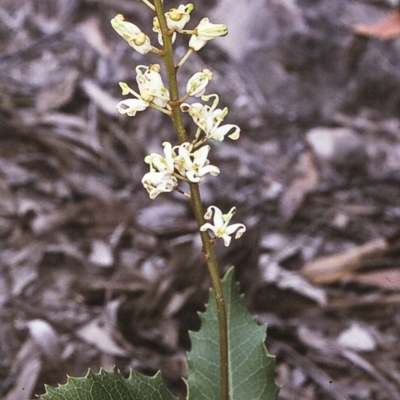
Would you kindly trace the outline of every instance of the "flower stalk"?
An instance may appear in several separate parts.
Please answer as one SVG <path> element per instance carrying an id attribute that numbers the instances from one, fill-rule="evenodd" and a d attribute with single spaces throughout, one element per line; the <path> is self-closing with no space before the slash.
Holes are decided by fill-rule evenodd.
<path id="1" fill-rule="evenodd" d="M 204 257 L 207 264 L 211 282 L 214 292 L 216 305 L 219 331 L 220 371 L 220 400 L 229 400 L 229 376 L 228 331 L 227 315 L 226 304 L 219 272 L 218 264 L 216 258 L 214 246 L 207 232 L 200 231 L 203 247 Z M 197 223 L 200 228 L 204 223 L 204 212 L 201 200 L 199 186 L 196 184 L 190 184 L 191 195 L 191 199 Z"/>
<path id="2" fill-rule="evenodd" d="M 222 238 L 226 247 L 231 243 L 231 235 L 235 234 L 235 239 L 240 238 L 247 228 L 242 224 L 228 225 L 236 210 L 235 206 L 225 215 L 217 206 L 209 206 L 205 214 L 198 185 L 204 180 L 203 175 L 217 176 L 221 171 L 218 167 L 210 164 L 208 157 L 211 146 L 204 143 L 210 140 L 222 142 L 225 137 L 235 140 L 239 138 L 240 130 L 238 126 L 230 124 L 221 125 L 228 112 L 227 106 L 223 109 L 217 108 L 219 97 L 215 94 L 205 95 L 206 87 L 213 77 L 212 72 L 206 68 L 196 73 L 187 82 L 185 95 L 180 98 L 177 80 L 177 72 L 181 66 L 193 52 L 202 48 L 208 41 L 227 34 L 226 25 L 211 23 L 208 18 L 203 18 L 194 30 L 184 30 L 185 24 L 189 22 L 193 4 L 181 5 L 165 13 L 163 0 L 153 0 L 154 6 L 147 0 L 143 0 L 156 14 L 153 20 L 153 31 L 157 33 L 157 38 L 161 48 L 157 48 L 152 45 L 149 37 L 137 26 L 125 20 L 121 13 L 112 19 L 111 23 L 115 30 L 132 47 L 141 54 L 156 53 L 162 58 L 168 83 L 166 88 L 163 83 L 158 64 L 136 66 L 138 93 L 123 82 L 120 83 L 123 95 L 130 94 L 134 97 L 120 101 L 117 105 L 117 112 L 133 117 L 150 106 L 170 116 L 173 122 L 180 144 L 175 146 L 167 142 L 163 143 L 164 155 L 152 153 L 144 158 L 151 170 L 143 176 L 142 182 L 151 199 L 155 199 L 160 193 L 176 191 L 191 200 L 203 247 L 202 249 L 210 277 L 216 304 L 219 338 L 219 400 L 230 400 L 228 326 L 227 309 L 214 248 L 215 239 Z M 189 50 L 178 64 L 174 63 L 173 44 L 178 33 L 191 35 L 188 45 Z M 196 132 L 191 143 L 185 128 L 182 113 L 188 112 L 197 127 Z M 212 105 L 182 103 L 190 97 L 195 97 L 205 101 L 212 99 Z M 179 181 L 187 182 L 190 189 L 190 194 L 183 192 L 179 187 Z M 213 217 L 213 223 L 205 222 Z"/>
<path id="3" fill-rule="evenodd" d="M 200 232 L 203 248 L 204 256 L 207 266 L 215 296 L 218 319 L 219 331 L 220 369 L 220 400 L 229 400 L 229 380 L 228 337 L 227 310 L 214 247 L 207 232 Z M 154 0 L 156 12 L 159 22 L 164 45 L 163 61 L 167 77 L 170 94 L 171 117 L 173 121 L 179 139 L 181 143 L 188 141 L 188 137 L 183 122 L 180 106 L 175 64 L 174 63 L 172 47 L 172 38 L 168 33 L 168 29 L 163 7 L 162 0 Z M 190 194 L 196 220 L 199 228 L 205 223 L 204 216 L 204 211 L 198 184 L 190 183 Z"/>
<path id="4" fill-rule="evenodd" d="M 170 32 L 168 28 L 166 18 L 164 13 L 163 0 L 154 0 L 155 10 L 158 19 L 163 41 L 164 49 L 162 56 L 163 61 L 167 77 L 170 94 L 171 116 L 173 122 L 180 142 L 181 143 L 188 141 L 187 134 L 183 124 L 182 115 L 179 108 L 179 96 L 176 71 L 173 54 L 172 37 L 169 33 Z"/>

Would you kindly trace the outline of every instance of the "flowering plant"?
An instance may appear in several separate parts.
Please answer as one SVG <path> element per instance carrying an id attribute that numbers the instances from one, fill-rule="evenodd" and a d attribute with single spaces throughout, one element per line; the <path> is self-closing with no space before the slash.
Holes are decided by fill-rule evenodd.
<path id="1" fill-rule="evenodd" d="M 151 199 L 168 192 L 177 191 L 191 200 L 203 246 L 202 250 L 211 280 L 210 301 L 206 311 L 202 316 L 202 328 L 199 332 L 191 333 L 192 349 L 188 356 L 187 399 L 253 400 L 264 399 L 275 400 L 279 389 L 274 380 L 274 358 L 268 354 L 264 346 L 265 328 L 257 325 L 251 315 L 247 312 L 237 291 L 232 268 L 221 281 L 214 248 L 215 241 L 221 238 L 225 246 L 229 246 L 233 237 L 238 240 L 247 230 L 243 223 L 230 224 L 237 208 L 233 206 L 225 215 L 216 205 L 210 205 L 204 213 L 199 187 L 208 175 L 215 178 L 221 170 L 209 162 L 210 141 L 239 140 L 240 128 L 235 124 L 223 124 L 229 108 L 218 108 L 219 98 L 217 94 L 206 94 L 208 83 L 212 80 L 213 74 L 207 67 L 193 74 L 186 84 L 186 93 L 181 97 L 178 92 L 177 77 L 178 70 L 192 54 L 205 46 L 208 41 L 228 34 L 225 24 L 214 24 L 204 17 L 192 31 L 185 28 L 190 19 L 193 4 L 182 5 L 165 12 L 162 0 L 141 0 L 155 13 L 152 30 L 157 34 L 157 46 L 152 45 L 151 40 L 142 30 L 119 14 L 111 20 L 112 27 L 134 50 L 144 55 L 151 52 L 160 56 L 163 61 L 167 85 L 163 81 L 161 66 L 157 64 L 136 66 L 137 92 L 124 82 L 120 82 L 122 94 L 133 96 L 119 102 L 116 107 L 118 113 L 132 117 L 150 107 L 162 112 L 171 118 L 177 134 L 177 144 L 162 142 L 163 154 L 151 153 L 143 159 L 150 169 L 142 178 L 142 182 Z M 127 380 L 117 372 L 101 372 L 97 375 L 90 372 L 83 380 L 69 378 L 68 383 L 56 389 L 49 388 L 43 399 L 75 399 L 79 392 L 79 399 L 93 399 L 87 394 L 96 391 L 97 398 L 118 399 L 176 399 L 164 385 L 158 373 L 152 379 L 133 372 Z M 173 44 L 178 34 L 189 35 L 188 50 L 176 65 L 173 56 Z M 188 113 L 196 126 L 192 135 L 186 131 L 183 121 L 183 113 Z M 184 181 L 189 187 L 189 193 L 184 192 L 179 186 Z M 191 98 L 197 98 L 194 102 L 185 102 Z"/>

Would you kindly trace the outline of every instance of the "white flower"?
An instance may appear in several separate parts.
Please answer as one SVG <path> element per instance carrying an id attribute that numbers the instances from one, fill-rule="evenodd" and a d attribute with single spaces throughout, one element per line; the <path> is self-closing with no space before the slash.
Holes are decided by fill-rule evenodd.
<path id="1" fill-rule="evenodd" d="M 123 15 L 119 14 L 111 20 L 111 24 L 115 31 L 128 42 L 128 44 L 141 54 L 146 54 L 152 50 L 152 48 L 149 37 L 142 32 L 137 26 L 129 22 L 125 22 Z"/>
<path id="2" fill-rule="evenodd" d="M 198 97 L 202 96 L 204 93 L 206 89 L 206 87 L 211 80 L 213 76 L 212 72 L 208 69 L 204 69 L 200 72 L 198 72 L 193 75 L 189 80 L 186 87 L 187 94 L 191 96 Z"/>
<path id="3" fill-rule="evenodd" d="M 165 192 L 171 192 L 177 187 L 178 183 L 177 179 L 171 173 L 165 172 L 149 171 L 151 172 L 146 173 L 142 179 L 142 183 L 148 192 L 151 199 L 155 199 L 160 193 Z"/>
<path id="4" fill-rule="evenodd" d="M 136 68 L 137 77 L 136 78 L 139 88 L 140 96 L 144 101 L 151 102 L 158 106 L 162 108 L 166 107 L 170 98 L 169 93 L 163 83 L 162 78 L 160 74 L 160 66 L 157 64 L 153 64 L 149 66 L 138 65 Z"/>
<path id="5" fill-rule="evenodd" d="M 218 175 L 220 171 L 216 166 L 209 165 L 209 161 L 207 157 L 211 146 L 204 146 L 192 153 L 192 145 L 186 142 L 178 146 L 173 146 L 168 142 L 164 142 L 164 156 L 159 154 L 153 153 L 145 157 L 145 162 L 150 165 L 150 172 L 145 174 L 142 180 L 143 185 L 149 193 L 152 199 L 162 192 L 169 192 L 177 188 L 179 175 L 175 171 L 176 169 L 182 178 L 186 178 L 190 181 L 195 183 L 202 182 L 204 174 Z"/>
<path id="6" fill-rule="evenodd" d="M 206 43 L 208 41 L 218 37 L 227 35 L 228 31 L 226 25 L 222 24 L 216 24 L 210 23 L 209 18 L 203 18 L 198 25 L 194 30 L 194 34 L 191 37 L 189 43 L 189 47 L 195 51 L 197 51 L 203 47 Z"/>
<path id="7" fill-rule="evenodd" d="M 222 211 L 218 208 L 214 206 L 209 206 L 204 217 L 207 220 L 211 219 L 214 213 L 213 221 L 214 225 L 210 223 L 206 223 L 200 227 L 200 231 L 211 230 L 216 238 L 223 238 L 225 247 L 230 245 L 231 239 L 231 235 L 235 233 L 235 239 L 240 238 L 246 230 L 245 225 L 239 223 L 228 226 L 229 222 L 236 211 L 236 207 L 232 207 L 230 211 L 226 214 L 222 214 Z"/>
<path id="8" fill-rule="evenodd" d="M 210 150 L 210 146 L 206 145 L 197 150 L 192 153 L 192 145 L 186 142 L 179 146 L 175 146 L 174 149 L 176 154 L 174 158 L 174 165 L 181 175 L 186 177 L 192 182 L 197 183 L 203 181 L 203 176 L 208 173 L 213 176 L 219 175 L 220 171 L 218 167 L 211 165 L 209 165 L 208 154 Z"/>
<path id="9" fill-rule="evenodd" d="M 232 124 L 228 124 L 221 126 L 220 125 L 228 113 L 228 108 L 218 109 L 215 107 L 218 105 L 219 99 L 217 95 L 213 94 L 208 96 L 202 96 L 202 100 L 208 100 L 212 97 L 215 97 L 212 107 L 198 103 L 189 104 L 185 103 L 181 103 L 181 109 L 183 112 L 187 112 L 192 116 L 194 123 L 203 130 L 207 139 L 213 139 L 219 141 L 223 141 L 226 135 L 233 140 L 237 140 L 240 135 L 240 128 L 236 125 Z"/>
<path id="10" fill-rule="evenodd" d="M 186 5 L 181 5 L 177 8 L 172 8 L 169 12 L 165 13 L 168 28 L 172 30 L 180 31 L 184 29 L 184 27 L 190 19 L 190 13 L 193 9 L 193 4 L 190 3 Z"/>

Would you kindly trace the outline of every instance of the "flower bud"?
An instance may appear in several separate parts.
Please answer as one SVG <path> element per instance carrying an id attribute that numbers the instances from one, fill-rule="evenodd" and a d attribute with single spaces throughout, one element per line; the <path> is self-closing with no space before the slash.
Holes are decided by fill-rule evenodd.
<path id="1" fill-rule="evenodd" d="M 173 30 L 180 31 L 184 29 L 184 27 L 190 19 L 190 13 L 193 9 L 193 4 L 190 3 L 186 5 L 180 5 L 177 9 L 173 8 L 165 14 L 168 28 Z"/>
<path id="2" fill-rule="evenodd" d="M 205 45 L 207 41 L 214 39 L 218 37 L 227 35 L 228 31 L 226 25 L 222 24 L 214 24 L 210 22 L 208 18 L 203 18 L 195 29 L 193 34 L 189 42 L 189 47 L 195 51 L 197 51 Z"/>
<path id="3" fill-rule="evenodd" d="M 135 25 L 129 22 L 125 22 L 123 15 L 119 14 L 111 20 L 111 24 L 115 31 L 128 42 L 128 44 L 141 54 L 146 54 L 153 49 L 152 48 L 149 38 Z"/>

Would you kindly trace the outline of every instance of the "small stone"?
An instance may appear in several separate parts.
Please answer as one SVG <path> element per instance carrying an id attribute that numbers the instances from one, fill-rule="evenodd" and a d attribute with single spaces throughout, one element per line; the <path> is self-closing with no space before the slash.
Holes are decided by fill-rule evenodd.
<path id="1" fill-rule="evenodd" d="M 363 140 L 353 130 L 346 128 L 338 128 L 316 127 L 307 132 L 306 137 L 309 144 L 317 157 L 321 160 L 327 162 L 340 171 L 357 172 L 362 172 L 366 170 L 368 157 Z"/>
<path id="2" fill-rule="evenodd" d="M 371 335 L 366 329 L 361 326 L 357 324 L 352 324 L 351 327 L 344 331 L 340 334 L 337 340 L 340 345 L 349 349 L 357 351 L 373 351 L 376 347 L 376 343 L 374 339 Z"/>
<path id="3" fill-rule="evenodd" d="M 92 244 L 92 249 L 91 253 L 89 257 L 90 262 L 100 267 L 108 268 L 112 266 L 114 262 L 111 246 L 107 243 L 103 241 L 99 240 L 95 240 Z"/>

